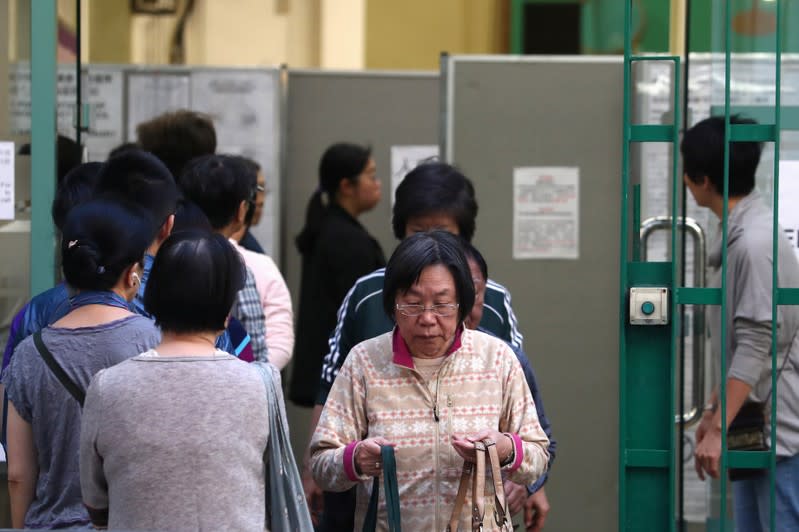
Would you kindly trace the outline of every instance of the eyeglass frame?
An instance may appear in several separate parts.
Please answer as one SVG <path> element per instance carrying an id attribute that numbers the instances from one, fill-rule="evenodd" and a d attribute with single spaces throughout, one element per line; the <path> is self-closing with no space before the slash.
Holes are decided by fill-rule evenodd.
<path id="1" fill-rule="evenodd" d="M 395 304 L 395 309 L 401 313 L 404 317 L 419 317 L 429 310 L 437 317 L 450 317 L 457 312 L 460 303 L 448 303 L 446 304 L 436 304 L 429 307 L 419 304 Z M 406 313 L 409 307 L 415 308 L 420 311 L 416 314 L 412 314 Z M 450 309 L 448 314 L 440 314 L 438 310 L 442 308 Z"/>

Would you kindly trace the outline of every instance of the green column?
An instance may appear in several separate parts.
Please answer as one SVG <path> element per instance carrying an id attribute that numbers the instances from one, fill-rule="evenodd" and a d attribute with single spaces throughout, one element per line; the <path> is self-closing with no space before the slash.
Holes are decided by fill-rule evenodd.
<path id="1" fill-rule="evenodd" d="M 31 4 L 31 115 L 31 201 L 32 205 L 31 224 L 31 296 L 53 286 L 55 277 L 54 230 L 50 215 L 50 208 L 54 197 L 56 176 L 56 88 L 57 14 L 55 0 L 39 0 Z"/>

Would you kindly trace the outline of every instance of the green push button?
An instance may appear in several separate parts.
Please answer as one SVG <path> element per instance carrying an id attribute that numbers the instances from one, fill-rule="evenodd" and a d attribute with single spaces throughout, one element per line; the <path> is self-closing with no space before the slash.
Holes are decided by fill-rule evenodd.
<path id="1" fill-rule="evenodd" d="M 653 314 L 655 310 L 655 305 L 650 301 L 646 301 L 641 305 L 641 309 L 642 313 L 648 316 Z"/>

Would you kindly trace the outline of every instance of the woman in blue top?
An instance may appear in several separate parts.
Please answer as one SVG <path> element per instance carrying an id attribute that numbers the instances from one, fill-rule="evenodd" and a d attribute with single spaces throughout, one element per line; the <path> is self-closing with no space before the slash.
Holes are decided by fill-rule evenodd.
<path id="1" fill-rule="evenodd" d="M 160 336 L 153 322 L 129 311 L 129 303 L 136 294 L 141 281 L 144 253 L 155 234 L 155 226 L 147 214 L 136 207 L 109 200 L 95 200 L 76 207 L 69 213 L 63 231 L 61 247 L 65 280 L 78 292 L 71 299 L 71 311 L 53 324 L 20 343 L 2 377 L 9 399 L 8 438 L 8 475 L 13 527 L 19 528 L 61 528 L 86 525 L 90 520 L 81 499 L 78 463 L 82 396 L 95 372 L 145 351 L 158 343 Z M 44 361 L 49 351 L 51 360 Z"/>

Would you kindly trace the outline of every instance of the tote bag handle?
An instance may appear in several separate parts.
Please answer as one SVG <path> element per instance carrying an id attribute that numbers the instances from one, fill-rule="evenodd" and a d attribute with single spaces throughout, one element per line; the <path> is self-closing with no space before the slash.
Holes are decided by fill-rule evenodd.
<path id="1" fill-rule="evenodd" d="M 393 447 L 387 445 L 381 447 L 381 453 L 385 498 L 388 517 L 388 524 L 390 532 L 401 532 L 400 508 L 396 470 L 396 463 Z M 379 494 L 379 477 L 374 477 L 371 496 L 367 513 L 364 521 L 363 532 L 374 532 L 377 527 L 377 514 Z"/>

